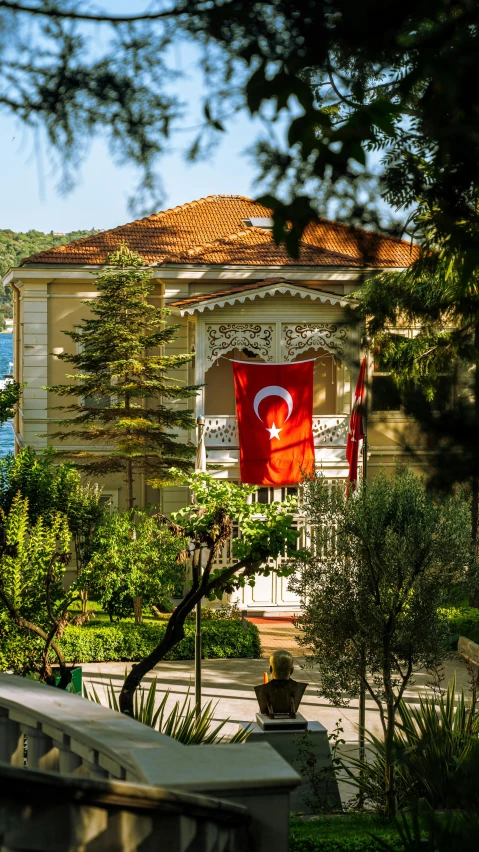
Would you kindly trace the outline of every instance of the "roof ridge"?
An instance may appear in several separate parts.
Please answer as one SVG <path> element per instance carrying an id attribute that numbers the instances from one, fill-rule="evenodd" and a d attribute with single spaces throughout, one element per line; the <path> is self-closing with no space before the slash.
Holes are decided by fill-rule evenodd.
<path id="1" fill-rule="evenodd" d="M 192 200 L 165 210 L 160 211 L 149 216 L 139 220 L 134 220 L 137 222 L 144 221 L 151 218 L 162 217 L 170 213 L 175 213 L 185 209 L 187 209 L 206 202 L 218 199 L 233 199 L 247 201 L 251 201 L 253 200 L 243 195 L 223 194 L 218 193 Z M 130 225 L 134 223 L 126 223 Z M 126 226 L 118 226 L 122 228 Z"/>
<path id="2" fill-rule="evenodd" d="M 118 230 L 133 227 L 143 222 L 160 219 L 171 213 L 177 213 L 183 210 L 217 199 L 232 199 L 246 201 L 253 203 L 258 203 L 246 196 L 230 194 L 223 194 L 217 193 L 187 202 L 134 220 L 117 226 L 99 231 L 95 234 L 91 234 L 73 241 L 56 246 L 51 247 L 21 259 L 20 264 L 41 256 L 54 250 L 59 252 L 63 249 L 74 247 L 87 240 L 92 240 L 102 234 L 114 232 Z"/>
<path id="3" fill-rule="evenodd" d="M 203 251 L 223 244 L 227 244 L 232 240 L 247 236 L 253 231 L 259 232 L 267 236 L 272 237 L 271 230 L 267 228 L 245 226 L 230 234 L 219 237 L 217 239 L 200 244 L 184 252 L 171 253 L 164 256 L 161 263 L 169 262 L 171 258 L 180 256 L 186 254 L 190 257 L 194 257 Z M 337 250 L 319 246 L 315 246 L 304 239 L 304 232 L 299 245 L 311 246 L 317 251 L 329 256 L 340 259 L 351 260 L 350 256 Z"/>
<path id="4" fill-rule="evenodd" d="M 213 248 L 223 243 L 239 238 L 244 235 L 249 233 L 250 229 L 244 226 L 245 227 L 227 235 L 222 236 L 215 239 L 195 246 L 185 252 L 184 251 L 175 253 L 171 253 L 165 256 L 162 262 L 168 262 L 169 259 L 173 257 L 178 257 L 182 254 L 186 254 L 191 257 L 192 257 L 204 250 L 209 248 Z"/>

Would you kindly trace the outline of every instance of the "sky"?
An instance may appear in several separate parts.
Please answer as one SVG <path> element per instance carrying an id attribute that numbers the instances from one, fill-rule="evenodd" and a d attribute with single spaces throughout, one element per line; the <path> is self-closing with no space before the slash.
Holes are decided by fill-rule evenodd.
<path id="1" fill-rule="evenodd" d="M 106 229 L 131 221 L 132 216 L 128 209 L 128 199 L 137 183 L 140 174 L 133 167 L 116 165 L 101 138 L 94 140 L 81 169 L 75 189 L 64 198 L 56 189 L 57 175 L 52 163 L 48 145 L 3 111 L 0 115 L 0 185 L 2 189 L 2 202 L 0 206 L 0 228 L 23 232 L 31 229 L 64 233 L 79 229 Z M 195 164 L 187 163 L 181 151 L 188 141 L 185 135 L 172 136 L 172 152 L 158 160 L 157 168 L 165 190 L 164 208 L 174 206 L 211 194 L 239 194 L 254 196 L 255 166 L 245 155 L 245 149 L 254 141 L 260 128 L 258 122 L 243 114 L 227 126 L 227 131 L 209 159 Z M 196 71 L 196 55 L 191 47 L 182 44 L 180 60 L 187 76 L 180 86 L 180 94 L 187 97 L 190 108 L 189 125 L 196 110 L 196 119 L 202 96 L 200 75 Z M 96 6 L 114 13 L 141 12 L 148 5 L 134 0 L 100 0 Z"/>

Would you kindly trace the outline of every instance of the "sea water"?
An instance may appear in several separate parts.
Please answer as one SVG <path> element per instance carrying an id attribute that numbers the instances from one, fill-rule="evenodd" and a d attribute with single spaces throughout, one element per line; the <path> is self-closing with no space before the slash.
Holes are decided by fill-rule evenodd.
<path id="1" fill-rule="evenodd" d="M 10 372 L 9 366 L 13 360 L 13 333 L 0 333 L 0 379 Z M 8 421 L 0 426 L 0 458 L 13 451 L 14 447 L 14 435 L 11 421 Z"/>

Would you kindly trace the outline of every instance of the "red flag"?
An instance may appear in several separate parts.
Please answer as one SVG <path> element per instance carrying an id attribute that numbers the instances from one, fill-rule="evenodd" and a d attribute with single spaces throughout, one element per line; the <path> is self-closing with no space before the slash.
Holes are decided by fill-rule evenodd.
<path id="1" fill-rule="evenodd" d="M 354 491 L 357 485 L 358 471 L 359 441 L 364 439 L 363 420 L 362 416 L 365 393 L 365 381 L 366 359 L 363 358 L 361 364 L 356 387 L 350 419 L 349 429 L 346 448 L 346 458 L 349 463 L 349 469 L 348 480 L 350 489 Z"/>
<path id="2" fill-rule="evenodd" d="M 314 471 L 314 443 L 312 430 L 313 378 L 314 360 L 287 364 L 270 364 L 233 362 L 233 366 L 240 447 L 241 482 L 259 485 L 286 485 L 300 481 L 305 475 Z"/>

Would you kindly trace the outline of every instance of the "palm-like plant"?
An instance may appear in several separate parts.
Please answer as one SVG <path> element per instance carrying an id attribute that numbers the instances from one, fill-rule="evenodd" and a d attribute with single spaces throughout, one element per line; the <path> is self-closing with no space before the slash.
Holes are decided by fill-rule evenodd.
<path id="1" fill-rule="evenodd" d="M 396 794 L 398 807 L 407 806 L 421 798 L 434 810 L 460 808 L 464 807 L 464 790 L 470 772 L 471 762 L 479 760 L 479 714 L 473 702 L 467 702 L 463 691 L 457 695 L 455 678 L 448 686 L 446 693 L 437 699 L 432 697 L 420 697 L 418 707 L 409 707 L 402 701 L 398 708 L 399 720 L 395 734 L 393 750 L 396 769 Z M 381 808 L 384 801 L 385 744 L 369 732 L 367 738 L 369 749 L 374 755 L 373 761 L 350 759 L 343 766 L 349 777 L 349 783 L 357 787 L 363 785 L 365 799 Z"/>
<path id="2" fill-rule="evenodd" d="M 166 692 L 156 708 L 157 678 L 150 685 L 148 690 L 141 687 L 135 692 L 133 717 L 139 722 L 148 726 L 186 745 L 233 743 L 242 743 L 249 737 L 249 729 L 240 730 L 231 737 L 218 736 L 229 720 L 223 720 L 214 726 L 214 717 L 217 705 L 211 701 L 200 709 L 200 713 L 196 714 L 196 705 L 192 702 L 189 690 L 183 702 L 177 701 L 168 714 L 166 708 L 170 692 Z M 118 700 L 111 680 L 107 690 L 108 705 L 110 709 L 120 712 Z M 90 693 L 85 687 L 85 697 L 99 704 L 102 703 L 93 685 Z"/>

